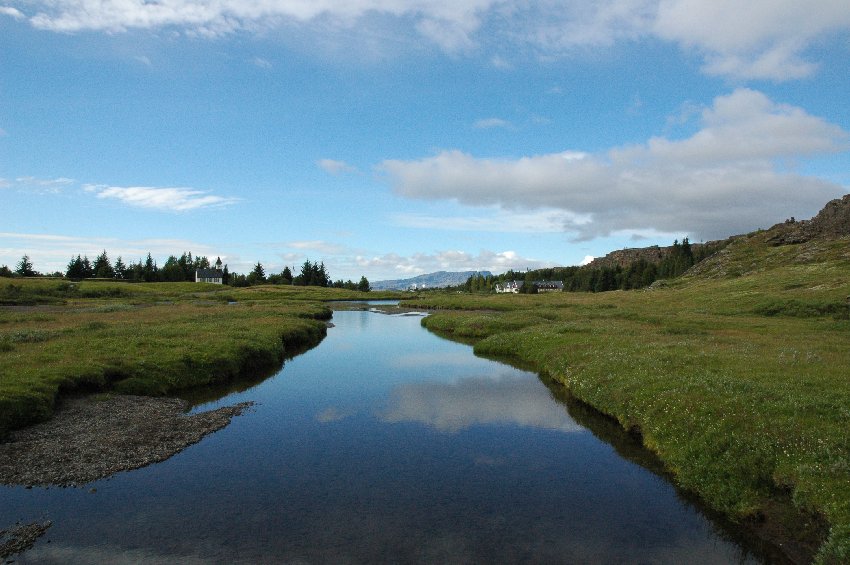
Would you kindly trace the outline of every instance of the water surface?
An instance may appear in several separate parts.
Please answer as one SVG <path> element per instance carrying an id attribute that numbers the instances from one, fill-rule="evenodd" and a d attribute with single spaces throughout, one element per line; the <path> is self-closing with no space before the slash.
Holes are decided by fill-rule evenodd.
<path id="1" fill-rule="evenodd" d="M 0 488 L 0 526 L 49 519 L 55 524 L 34 548 L 16 559 L 18 563 L 497 563 L 757 563 L 762 559 L 729 539 L 730 533 L 681 497 L 664 478 L 629 460 L 570 416 L 570 409 L 536 375 L 474 356 L 470 347 L 440 339 L 420 327 L 420 318 L 359 311 L 336 312 L 328 336 L 319 346 L 287 362 L 278 374 L 248 389 L 195 407 L 199 410 L 254 399 L 258 405 L 227 427 L 165 462 L 78 488 Z"/>

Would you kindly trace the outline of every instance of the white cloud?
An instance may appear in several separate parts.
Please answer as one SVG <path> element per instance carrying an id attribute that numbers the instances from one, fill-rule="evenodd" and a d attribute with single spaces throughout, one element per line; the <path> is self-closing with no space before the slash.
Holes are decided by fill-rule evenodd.
<path id="1" fill-rule="evenodd" d="M 820 38 L 850 29 L 850 10 L 845 2 L 838 0 L 822 0 L 803 2 L 792 0 L 751 0 L 743 3 L 736 0 L 661 0 L 658 5 L 658 14 L 652 30 L 658 36 L 697 50 L 705 56 L 705 70 L 711 74 L 738 77 L 783 80 L 807 76 L 815 70 L 816 64 L 802 58 L 808 47 Z"/>
<path id="2" fill-rule="evenodd" d="M 58 194 L 76 181 L 63 177 L 52 179 L 43 179 L 31 176 L 16 177 L 14 181 L 5 181 L 5 186 L 18 189 L 19 191 L 31 193 L 44 194 Z"/>
<path id="3" fill-rule="evenodd" d="M 329 255 L 337 255 L 345 253 L 350 250 L 345 246 L 321 240 L 311 240 L 309 241 L 295 241 L 284 243 L 283 246 L 291 248 L 297 249 L 303 252 L 316 252 Z"/>
<path id="4" fill-rule="evenodd" d="M 0 7 L 0 14 L 28 21 L 37 28 L 66 32 L 93 30 L 114 33 L 134 29 L 176 29 L 195 36 L 214 37 L 232 33 L 297 28 L 316 37 L 310 43 L 316 45 L 340 36 L 359 36 L 358 44 L 368 52 L 377 41 L 388 50 L 397 49 L 399 38 L 414 44 L 422 36 L 448 54 L 476 53 L 484 50 L 497 68 L 509 65 L 500 53 L 530 54 L 545 59 L 567 56 L 575 51 L 656 37 L 701 54 L 707 73 L 734 77 L 782 80 L 804 77 L 814 71 L 818 64 L 806 59 L 810 47 L 821 40 L 850 30 L 850 11 L 842 0 L 752 0 L 742 4 L 736 0 L 605 0 L 594 2 L 495 0 L 351 0 L 343 3 L 330 0 L 285 0 L 250 2 L 242 0 L 159 0 L 11 0 L 12 6 Z"/>
<path id="5" fill-rule="evenodd" d="M 584 224 L 590 222 L 590 217 L 586 215 L 582 217 L 564 210 L 551 209 L 529 212 L 509 212 L 494 206 L 488 216 L 476 216 L 468 214 L 461 216 L 440 216 L 421 214 L 398 214 L 392 217 L 393 224 L 402 227 L 435 230 L 491 232 L 508 233 L 560 233 L 570 226 Z"/>
<path id="6" fill-rule="evenodd" d="M 517 270 L 534 269 L 555 266 L 552 262 L 523 257 L 512 251 L 495 252 L 483 249 L 476 255 L 460 250 L 444 250 L 432 254 L 424 253 L 417 253 L 410 256 L 404 256 L 393 253 L 370 257 L 360 256 L 355 257 L 356 265 L 360 268 L 368 271 L 370 279 L 379 280 L 404 278 L 437 271 L 480 271 L 485 270 L 497 273 L 501 273 L 511 269 Z"/>
<path id="7" fill-rule="evenodd" d="M 473 124 L 473 127 L 477 129 L 507 128 L 511 128 L 511 123 L 503 119 L 494 117 L 492 118 L 480 119 Z"/>
<path id="8" fill-rule="evenodd" d="M 14 7 L 4 6 L 0 6 L 0 15 L 6 15 L 18 20 L 25 18 L 25 15 Z"/>
<path id="9" fill-rule="evenodd" d="M 85 190 L 94 194 L 101 199 L 114 199 L 131 206 L 149 209 L 180 212 L 212 207 L 224 206 L 235 203 L 239 199 L 212 195 L 204 191 L 188 188 L 129 187 L 120 187 L 97 185 L 85 185 Z"/>
<path id="10" fill-rule="evenodd" d="M 214 259 L 219 255 L 227 263 L 229 258 L 222 250 L 194 241 L 179 239 L 123 239 L 111 237 L 85 237 L 51 234 L 0 232 L 0 264 L 14 265 L 25 253 L 30 256 L 38 272 L 64 272 L 71 257 L 80 254 L 93 259 L 105 249 L 113 262 L 120 255 L 126 263 L 142 259 L 150 252 L 161 266 L 169 255 L 189 251 L 197 255 L 205 255 Z"/>
<path id="11" fill-rule="evenodd" d="M 337 175 L 356 171 L 355 167 L 343 161 L 325 158 L 317 161 L 318 166 L 330 174 Z"/>
<path id="12" fill-rule="evenodd" d="M 459 151 L 446 151 L 414 161 L 388 160 L 379 165 L 399 195 L 421 199 L 448 199 L 472 206 L 497 206 L 514 211 L 557 209 L 573 214 L 572 218 L 585 220 L 568 222 L 567 228 L 584 240 L 622 230 L 654 230 L 667 233 L 686 233 L 706 239 L 744 232 L 793 215 L 803 217 L 814 214 L 826 201 L 843 193 L 842 186 L 785 170 L 788 160 L 845 151 L 850 147 L 850 137 L 844 130 L 796 107 L 775 103 L 759 92 L 742 88 L 720 98 L 701 113 L 701 129 L 687 139 L 652 138 L 642 145 L 613 148 L 606 153 L 593 155 L 575 151 L 510 159 L 477 158 Z"/>
<path id="13" fill-rule="evenodd" d="M 252 64 L 259 68 L 264 69 L 271 69 L 273 66 L 271 62 L 261 57 L 257 56 L 252 59 Z"/>

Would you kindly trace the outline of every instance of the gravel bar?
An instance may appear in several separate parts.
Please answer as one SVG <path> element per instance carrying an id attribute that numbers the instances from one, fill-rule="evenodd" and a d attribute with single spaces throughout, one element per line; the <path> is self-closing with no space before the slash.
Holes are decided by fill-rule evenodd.
<path id="1" fill-rule="evenodd" d="M 123 395 L 95 395 L 63 400 L 51 419 L 45 422 L 13 432 L 0 445 L 0 484 L 32 486 L 78 486 L 111 476 L 117 472 L 139 468 L 167 459 L 210 434 L 228 425 L 233 417 L 239 415 L 254 403 L 245 402 L 202 413 L 187 415 L 188 402 L 174 398 L 158 398 Z"/>

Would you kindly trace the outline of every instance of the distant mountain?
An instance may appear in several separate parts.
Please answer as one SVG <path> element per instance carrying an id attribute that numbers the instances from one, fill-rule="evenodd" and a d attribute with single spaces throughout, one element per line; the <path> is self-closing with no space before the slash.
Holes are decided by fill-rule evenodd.
<path id="1" fill-rule="evenodd" d="M 418 288 L 442 288 L 450 286 L 454 286 L 465 283 L 472 275 L 479 274 L 483 276 L 491 276 L 490 271 L 476 271 L 454 272 L 439 271 L 406 279 L 370 282 L 370 285 L 373 290 L 406 290 L 414 285 Z"/>

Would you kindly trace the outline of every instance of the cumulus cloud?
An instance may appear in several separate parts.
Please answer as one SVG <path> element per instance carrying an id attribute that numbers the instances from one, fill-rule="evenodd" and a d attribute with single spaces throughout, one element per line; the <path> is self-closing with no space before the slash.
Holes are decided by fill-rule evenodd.
<path id="1" fill-rule="evenodd" d="M 590 222 L 590 217 L 586 215 L 582 216 L 564 210 L 550 209 L 528 212 L 509 212 L 495 206 L 486 217 L 468 214 L 461 216 L 454 216 L 418 214 L 397 214 L 392 217 L 393 224 L 402 227 L 436 230 L 487 232 L 512 233 L 560 233 L 570 226 L 584 224 Z"/>
<path id="2" fill-rule="evenodd" d="M 85 185 L 85 190 L 96 195 L 99 199 L 114 199 L 131 206 L 157 210 L 181 212 L 205 208 L 223 206 L 235 203 L 239 199 L 211 195 L 204 191 L 188 188 L 131 187 L 120 187 L 97 185 Z"/>
<path id="3" fill-rule="evenodd" d="M 392 253 L 376 256 L 357 256 L 355 260 L 358 267 L 377 273 L 382 278 L 395 278 L 408 277 L 438 271 L 453 271 L 486 270 L 499 273 L 512 269 L 516 270 L 533 269 L 555 266 L 551 262 L 522 257 L 513 251 L 496 252 L 487 250 L 480 251 L 477 255 L 458 250 L 447 250 L 431 254 L 425 253 L 418 253 L 408 256 Z"/>
<path id="4" fill-rule="evenodd" d="M 5 15 L 19 20 L 25 18 L 25 15 L 14 7 L 4 6 L 0 6 L 0 15 Z"/>
<path id="5" fill-rule="evenodd" d="M 658 36 L 697 50 L 705 56 L 705 70 L 711 74 L 739 77 L 782 80 L 807 76 L 815 70 L 816 64 L 804 59 L 805 52 L 818 38 L 850 29 L 850 11 L 844 1 L 820 0 L 812 2 L 799 2 L 795 0 L 753 0 L 743 3 L 732 0 L 661 0 L 652 31 Z"/>
<path id="6" fill-rule="evenodd" d="M 845 151 L 850 147 L 848 132 L 796 107 L 775 103 L 756 90 L 740 89 L 718 98 L 700 114 L 700 130 L 684 140 L 655 137 L 640 145 L 614 148 L 600 155 L 573 151 L 511 159 L 478 158 L 460 151 L 446 151 L 419 160 L 386 160 L 380 166 L 399 195 L 421 199 L 449 199 L 473 206 L 498 206 L 507 210 L 559 209 L 573 215 L 566 228 L 583 240 L 620 231 L 654 230 L 669 233 L 686 233 L 708 239 L 748 231 L 767 223 L 779 221 L 792 214 L 802 218 L 815 213 L 824 202 L 844 192 L 843 186 L 787 170 L 788 160 Z"/>
<path id="7" fill-rule="evenodd" d="M 453 54 L 488 52 L 489 59 L 499 67 L 512 66 L 502 55 L 506 52 L 534 55 L 541 58 L 559 57 L 590 47 L 606 47 L 619 42 L 659 38 L 699 53 L 705 59 L 704 70 L 712 74 L 750 78 L 791 79 L 808 75 L 816 69 L 816 63 L 805 59 L 810 46 L 823 38 L 850 30 L 850 11 L 843 2 L 834 0 L 752 0 L 744 4 L 733 0 L 604 0 L 595 2 L 557 1 L 524 2 L 519 0 L 352 0 L 345 2 L 305 0 L 280 0 L 263 2 L 190 0 L 11 0 L 10 6 L 0 6 L 0 14 L 17 19 L 26 19 L 37 28 L 63 32 L 93 30 L 114 33 L 134 29 L 174 28 L 191 35 L 217 37 L 225 34 L 294 25 L 313 35 L 337 35 L 340 29 L 362 33 L 365 45 L 380 37 L 395 48 L 398 38 L 425 38 L 445 52 Z"/>

